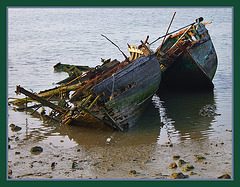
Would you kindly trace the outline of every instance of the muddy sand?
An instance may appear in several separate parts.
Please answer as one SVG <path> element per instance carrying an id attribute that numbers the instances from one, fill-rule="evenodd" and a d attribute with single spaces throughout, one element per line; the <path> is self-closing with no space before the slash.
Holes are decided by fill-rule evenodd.
<path id="1" fill-rule="evenodd" d="M 232 131 L 226 129 L 227 138 L 218 137 L 210 139 L 206 139 L 186 140 L 178 142 L 161 142 L 157 136 L 152 137 L 151 133 L 144 134 L 141 138 L 135 139 L 133 134 L 128 135 L 116 132 L 111 135 L 98 132 L 91 134 L 85 134 L 83 128 L 77 132 L 75 127 L 67 127 L 68 135 L 60 135 L 58 132 L 52 133 L 50 137 L 45 134 L 41 135 L 41 131 L 46 131 L 46 129 L 60 129 L 45 123 L 45 127 L 29 129 L 23 127 L 15 131 L 9 129 L 8 140 L 8 176 L 9 180 L 24 179 L 78 179 L 82 180 L 87 179 L 131 179 L 135 180 L 140 179 L 154 180 L 165 179 L 171 179 L 173 173 L 181 173 L 187 177 L 183 180 L 193 179 L 219 179 L 217 178 L 227 173 L 232 179 Z M 30 151 L 36 146 L 43 148 L 36 152 Z M 173 170 L 169 167 L 171 163 L 175 163 Z M 187 165 L 192 165 L 194 168 L 186 169 Z M 102 135 L 97 137 L 97 133 Z M 62 126 L 61 128 L 67 128 Z"/>

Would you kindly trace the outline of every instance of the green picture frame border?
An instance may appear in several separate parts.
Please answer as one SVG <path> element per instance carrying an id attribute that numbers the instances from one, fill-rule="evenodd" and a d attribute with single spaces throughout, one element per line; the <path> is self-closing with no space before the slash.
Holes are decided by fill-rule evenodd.
<path id="1" fill-rule="evenodd" d="M 173 186 L 180 185 L 197 185 L 201 186 L 206 185 L 216 185 L 220 186 L 233 185 L 238 185 L 240 178 L 239 170 L 240 164 L 239 160 L 240 156 L 239 147 L 237 143 L 234 144 L 233 155 L 234 160 L 232 180 L 181 180 L 183 181 L 175 180 L 158 180 L 93 180 L 95 181 L 87 180 L 78 180 L 80 181 L 72 180 L 26 180 L 7 180 L 7 126 L 8 128 L 7 119 L 7 44 L 7 8 L 10 7 L 204 7 L 208 6 L 219 7 L 233 7 L 233 64 L 233 78 L 234 82 L 233 97 L 234 95 L 233 104 L 233 121 L 234 125 L 233 132 L 233 142 L 239 142 L 239 109 L 239 98 L 240 94 L 239 89 L 240 82 L 239 81 L 238 75 L 240 68 L 239 52 L 240 46 L 239 35 L 240 31 L 239 27 L 240 9 L 240 0 L 203 0 L 199 1 L 187 0 L 173 0 L 169 1 L 153 0 L 146 1 L 142 0 L 131 0 L 133 1 L 125 0 L 118 1 L 108 0 L 89 0 L 85 1 L 75 0 L 0 0 L 0 79 L 1 83 L 0 100 L 0 117 L 1 127 L 0 134 L 1 139 L 0 146 L 1 150 L 0 169 L 0 184 L 8 187 L 17 185 L 21 185 L 25 187 L 32 185 L 64 185 L 101 185 L 105 186 L 122 185 L 149 185 L 153 186 L 162 185 L 169 185 Z"/>

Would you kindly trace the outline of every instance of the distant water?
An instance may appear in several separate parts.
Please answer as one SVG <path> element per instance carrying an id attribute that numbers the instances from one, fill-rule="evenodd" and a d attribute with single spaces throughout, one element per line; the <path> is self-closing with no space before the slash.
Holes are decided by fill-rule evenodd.
<path id="1" fill-rule="evenodd" d="M 116 136 L 119 144 L 162 143 L 168 141 L 179 143 L 186 141 L 194 142 L 203 139 L 216 139 L 220 137 L 224 139 L 231 139 L 231 135 L 225 130 L 231 130 L 233 125 L 232 114 L 232 91 L 233 87 L 232 58 L 232 8 L 226 8 L 8 8 L 8 97 L 16 97 L 15 93 L 16 85 L 20 85 L 27 89 L 36 92 L 50 88 L 55 87 L 55 83 L 67 77 L 66 73 L 54 73 L 53 66 L 58 62 L 81 65 L 95 66 L 101 64 L 100 58 L 124 60 L 124 56 L 100 34 L 105 35 L 115 43 L 128 55 L 127 44 L 139 45 L 141 40 L 145 40 L 146 36 L 150 36 L 149 42 L 154 40 L 165 33 L 174 11 L 177 12 L 171 28 L 170 32 L 195 21 L 199 17 L 203 17 L 205 22 L 213 21 L 207 26 L 217 53 L 218 61 L 218 68 L 213 81 L 215 87 L 213 93 L 175 93 L 165 94 L 159 93 L 155 94 L 150 105 L 136 126 L 125 133 L 100 132 L 95 130 L 76 127 L 69 127 L 70 131 L 56 125 L 49 126 L 38 118 L 35 118 L 24 112 L 13 112 L 12 107 L 8 107 L 8 123 L 17 123 L 27 131 L 20 136 L 29 141 L 43 141 L 63 136 L 66 138 L 67 146 L 105 143 L 109 136 Z M 206 105 L 214 105 L 219 116 L 205 117 L 199 115 L 199 110 Z M 161 41 L 152 44 L 151 49 L 156 49 Z"/>

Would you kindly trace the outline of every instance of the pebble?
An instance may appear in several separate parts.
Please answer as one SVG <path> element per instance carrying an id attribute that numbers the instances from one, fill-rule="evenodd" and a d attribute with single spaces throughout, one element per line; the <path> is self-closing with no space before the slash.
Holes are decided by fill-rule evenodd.
<path id="1" fill-rule="evenodd" d="M 131 175 L 135 175 L 137 173 L 136 170 L 130 170 L 129 173 Z"/>
<path id="2" fill-rule="evenodd" d="M 14 124 L 10 124 L 9 127 L 12 127 L 10 128 L 17 126 Z"/>
<path id="3" fill-rule="evenodd" d="M 54 169 L 57 164 L 56 162 L 52 162 L 51 164 L 51 168 Z"/>
<path id="4" fill-rule="evenodd" d="M 78 165 L 77 162 L 73 161 L 72 165 L 72 169 L 76 169 Z"/>
<path id="5" fill-rule="evenodd" d="M 21 130 L 22 128 L 13 124 L 11 124 L 15 126 L 11 127 L 11 129 L 13 132 L 17 132 Z"/>
<path id="6" fill-rule="evenodd" d="M 217 178 L 220 179 L 231 179 L 231 176 L 227 174 L 225 174 L 219 177 Z"/>
<path id="7" fill-rule="evenodd" d="M 113 171 L 115 169 L 111 169 L 109 168 L 105 170 L 106 172 Z"/>
<path id="8" fill-rule="evenodd" d="M 32 152 L 43 152 L 43 148 L 39 146 L 34 146 L 36 147 L 33 147 L 29 150 Z"/>
<path id="9" fill-rule="evenodd" d="M 197 175 L 197 173 L 193 172 L 191 172 L 188 174 L 192 176 L 193 175 Z"/>
<path id="10" fill-rule="evenodd" d="M 188 175 L 185 175 L 181 172 L 177 173 L 175 173 L 171 174 L 170 178 L 171 176 L 171 179 L 183 179 L 188 178 Z"/>
<path id="11" fill-rule="evenodd" d="M 188 165 L 184 168 L 181 169 L 184 171 L 189 171 L 195 168 L 194 167 L 193 165 Z"/>
<path id="12" fill-rule="evenodd" d="M 8 174 L 11 175 L 12 175 L 12 170 L 10 169 L 8 169 Z"/>
<path id="13" fill-rule="evenodd" d="M 186 167 L 181 169 L 183 170 L 181 171 L 190 171 L 190 169 Z"/>
<path id="14" fill-rule="evenodd" d="M 183 160 L 179 160 L 178 164 L 181 165 L 185 164 L 186 162 Z"/>
<path id="15" fill-rule="evenodd" d="M 177 164 L 175 163 L 171 163 L 169 167 L 169 169 L 172 169 L 177 168 Z"/>
<path id="16" fill-rule="evenodd" d="M 176 160 L 180 159 L 180 156 L 179 155 L 175 155 L 174 154 L 173 159 Z"/>
<path id="17" fill-rule="evenodd" d="M 50 175 L 46 175 L 46 178 L 52 178 L 52 176 Z"/>
<path id="18" fill-rule="evenodd" d="M 207 158 L 204 157 L 199 155 L 193 155 L 196 157 L 196 161 L 199 161 Z"/>
<path id="19" fill-rule="evenodd" d="M 194 166 L 192 165 L 187 165 L 186 168 L 190 169 L 194 169 Z"/>

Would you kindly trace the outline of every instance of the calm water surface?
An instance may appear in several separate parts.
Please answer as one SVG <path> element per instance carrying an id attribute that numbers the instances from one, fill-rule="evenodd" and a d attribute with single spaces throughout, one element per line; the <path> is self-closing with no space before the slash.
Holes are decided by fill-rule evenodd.
<path id="1" fill-rule="evenodd" d="M 18 135 L 27 142 L 54 142 L 59 145 L 59 138 L 64 139 L 64 146 L 69 147 L 77 145 L 104 145 L 114 138 L 114 145 L 125 145 L 154 144 L 158 145 L 170 142 L 177 144 L 186 142 L 193 143 L 200 140 L 215 140 L 221 138 L 222 141 L 231 139 L 232 134 L 227 131 L 233 129 L 232 112 L 232 34 L 232 8 L 227 8 L 8 8 L 8 97 L 16 97 L 15 93 L 16 85 L 20 85 L 26 89 L 36 92 L 50 88 L 55 87 L 55 83 L 67 77 L 66 73 L 54 73 L 53 66 L 58 62 L 81 65 L 95 66 L 101 64 L 100 58 L 124 60 L 124 58 L 116 48 L 100 35 L 104 34 L 113 41 L 128 55 L 127 44 L 139 45 L 141 40 L 145 40 L 146 36 L 150 36 L 149 42 L 154 40 L 165 33 L 174 11 L 177 12 L 170 31 L 189 24 L 199 17 L 203 17 L 205 22 L 212 21 L 212 24 L 207 26 L 218 56 L 218 68 L 213 81 L 215 87 L 213 93 L 172 93 L 166 94 L 158 93 L 153 96 L 152 101 L 148 108 L 134 128 L 125 133 L 101 132 L 95 130 L 78 127 L 67 127 L 56 124 L 49 124 L 24 112 L 13 112 L 12 106 L 8 106 L 8 124 L 13 123 L 22 127 L 24 132 Z M 207 104 L 216 106 L 219 116 L 205 117 L 199 115 L 199 110 Z M 161 41 L 152 44 L 151 49 L 156 49 Z M 8 136 L 13 134 L 10 130 Z"/>

